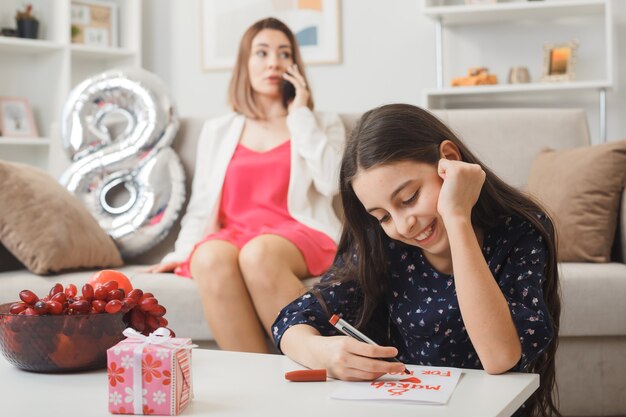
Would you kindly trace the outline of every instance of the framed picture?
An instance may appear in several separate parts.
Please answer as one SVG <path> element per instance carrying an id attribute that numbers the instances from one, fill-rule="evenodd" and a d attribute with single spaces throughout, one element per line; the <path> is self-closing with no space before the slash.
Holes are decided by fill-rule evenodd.
<path id="1" fill-rule="evenodd" d="M 71 0 L 71 42 L 75 43 L 93 46 L 104 47 L 117 47 L 117 29 L 118 25 L 117 4 L 110 2 L 91 0 Z"/>
<path id="2" fill-rule="evenodd" d="M 0 134 L 5 137 L 37 137 L 38 133 L 29 101 L 25 98 L 7 97 L 0 97 Z"/>
<path id="3" fill-rule="evenodd" d="M 542 81 L 569 81 L 575 79 L 576 52 L 578 47 L 578 41 L 571 41 L 566 43 L 556 44 L 546 43 L 544 46 L 544 60 Z"/>
<path id="4" fill-rule="evenodd" d="M 293 32 L 298 42 L 303 59 L 306 64 L 331 64 L 340 62 L 339 0 L 231 0 L 227 1 L 211 0 L 200 0 L 201 30 L 201 46 L 202 66 L 203 70 L 220 70 L 233 68 L 240 41 L 247 28 L 257 21 L 270 16 L 283 21 Z"/>

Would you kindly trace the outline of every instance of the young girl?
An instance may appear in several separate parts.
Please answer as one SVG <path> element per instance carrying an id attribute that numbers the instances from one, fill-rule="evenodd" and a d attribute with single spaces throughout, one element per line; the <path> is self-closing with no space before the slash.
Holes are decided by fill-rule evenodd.
<path id="1" fill-rule="evenodd" d="M 553 225 L 540 207 L 520 192 L 502 182 L 467 149 L 451 130 L 429 113 L 414 106 L 397 104 L 380 107 L 364 114 L 346 146 L 340 173 L 341 196 L 345 212 L 344 227 L 335 264 L 314 290 L 297 299 L 282 310 L 272 328 L 277 346 L 291 358 L 311 368 L 325 368 L 335 377 L 345 380 L 371 380 L 389 372 L 402 372 L 404 364 L 379 360 L 397 356 L 401 362 L 422 365 L 484 369 L 492 375 L 516 370 L 541 373 L 541 387 L 519 413 L 558 414 L 551 397 L 555 379 L 554 359 L 557 343 L 560 308 Z M 382 346 L 372 346 L 339 334 L 328 321 L 331 314 L 338 314 L 361 329 Z"/>
<path id="2" fill-rule="evenodd" d="M 331 264 L 336 252 L 340 223 L 332 209 L 332 198 L 338 194 L 339 163 L 345 139 L 344 127 L 336 114 L 312 113 L 313 103 L 295 37 L 286 25 L 269 17 L 254 24 L 243 35 L 230 86 L 229 97 L 234 112 L 206 123 L 200 137 L 191 198 L 175 248 L 161 263 L 150 270 L 157 272 L 171 271 L 194 278 L 198 285 L 206 319 L 220 348 L 227 350 L 268 352 L 267 339 L 271 324 L 282 307 L 294 298 L 304 293 L 302 278 L 323 273 Z"/>

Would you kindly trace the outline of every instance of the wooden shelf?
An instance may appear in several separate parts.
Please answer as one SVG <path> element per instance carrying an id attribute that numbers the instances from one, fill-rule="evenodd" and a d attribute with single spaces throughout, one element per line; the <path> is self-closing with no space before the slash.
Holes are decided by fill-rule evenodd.
<path id="1" fill-rule="evenodd" d="M 566 0 L 562 1 L 523 2 L 515 3 L 505 3 L 470 5 L 438 6 L 424 6 L 423 13 L 428 17 L 435 20 L 440 20 L 446 25 L 475 24 L 489 22 L 494 22 L 528 20 L 553 20 L 563 18 L 587 17 L 595 15 L 602 16 L 605 12 L 606 0 Z"/>

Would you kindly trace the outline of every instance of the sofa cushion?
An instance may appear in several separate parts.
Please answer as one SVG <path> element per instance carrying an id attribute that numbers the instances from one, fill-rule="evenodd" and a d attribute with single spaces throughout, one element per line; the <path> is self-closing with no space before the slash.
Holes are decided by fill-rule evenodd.
<path id="1" fill-rule="evenodd" d="M 117 267 L 123 263 L 119 252 L 113 241 L 100 227 L 96 221 L 80 202 L 53 178 L 41 170 L 25 165 L 0 161 L 0 189 L 3 195 L 0 201 L 0 242 L 22 263 L 31 271 L 37 274 L 46 274 L 67 269 L 107 267 Z"/>
<path id="2" fill-rule="evenodd" d="M 560 261 L 583 262 L 606 262 L 610 260 L 611 249 L 615 235 L 620 198 L 626 179 L 626 140 L 599 145 L 559 151 L 545 150 L 538 155 L 533 163 L 528 183 L 528 191 L 544 204 L 554 218 L 558 235 L 558 257 Z"/>

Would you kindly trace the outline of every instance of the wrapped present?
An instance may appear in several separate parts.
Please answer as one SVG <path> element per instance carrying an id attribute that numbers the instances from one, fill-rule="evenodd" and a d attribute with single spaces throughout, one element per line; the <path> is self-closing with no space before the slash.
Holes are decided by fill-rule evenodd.
<path id="1" fill-rule="evenodd" d="M 107 350 L 109 390 L 109 411 L 114 414 L 135 414 L 178 415 L 184 410 L 193 397 L 193 391 L 191 369 L 191 348 L 195 347 L 188 338 L 171 338 L 169 329 L 159 328 L 147 337 L 128 327 L 123 333 L 128 338 Z"/>

